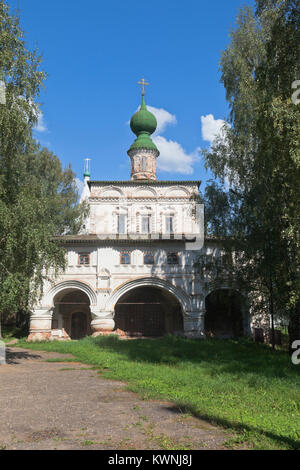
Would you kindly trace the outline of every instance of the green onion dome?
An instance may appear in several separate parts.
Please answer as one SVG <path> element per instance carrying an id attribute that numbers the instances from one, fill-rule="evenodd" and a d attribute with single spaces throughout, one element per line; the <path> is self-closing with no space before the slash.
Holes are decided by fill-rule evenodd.
<path id="1" fill-rule="evenodd" d="M 152 113 L 147 110 L 144 98 L 142 95 L 142 104 L 140 108 L 132 117 L 130 123 L 131 130 L 138 136 L 142 132 L 146 132 L 149 136 L 155 132 L 157 125 L 157 121 L 155 117 Z"/>
<path id="2" fill-rule="evenodd" d="M 153 142 L 149 136 L 154 133 L 157 127 L 157 121 L 155 117 L 152 113 L 147 110 L 144 98 L 142 95 L 142 103 L 140 108 L 132 117 L 130 122 L 130 126 L 133 133 L 136 134 L 137 138 L 128 151 L 132 150 L 144 148 L 154 150 L 158 152 L 156 145 Z"/>

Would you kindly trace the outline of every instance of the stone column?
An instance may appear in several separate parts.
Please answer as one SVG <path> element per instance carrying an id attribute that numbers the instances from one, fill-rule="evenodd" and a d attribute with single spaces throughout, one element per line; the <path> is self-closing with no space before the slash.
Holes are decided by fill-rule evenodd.
<path id="1" fill-rule="evenodd" d="M 92 319 L 91 323 L 92 335 L 94 337 L 103 335 L 112 334 L 113 331 L 115 327 L 115 322 L 113 318 L 113 312 L 109 311 L 91 311 Z"/>
<path id="2" fill-rule="evenodd" d="M 26 341 L 38 341 L 49 340 L 51 336 L 52 312 L 52 310 L 49 310 L 49 307 L 41 307 L 35 310 L 31 315 L 30 320 L 30 333 Z"/>
<path id="3" fill-rule="evenodd" d="M 204 320 L 205 312 L 201 311 L 194 311 L 192 312 L 187 312 L 187 313 L 184 317 L 184 336 L 188 338 L 192 338 L 196 339 L 205 338 L 204 327 Z"/>
<path id="4" fill-rule="evenodd" d="M 205 332 L 205 310 L 202 310 L 197 312 L 198 318 L 198 325 L 197 323 L 199 333 L 200 333 L 202 338 L 204 338 L 206 337 Z"/>

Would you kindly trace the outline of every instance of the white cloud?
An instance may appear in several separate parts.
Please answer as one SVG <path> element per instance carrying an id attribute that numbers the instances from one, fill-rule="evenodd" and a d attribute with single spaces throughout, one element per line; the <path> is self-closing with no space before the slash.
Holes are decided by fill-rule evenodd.
<path id="1" fill-rule="evenodd" d="M 159 135 L 157 134 L 163 133 L 168 125 L 175 125 L 177 124 L 177 120 L 175 115 L 173 115 L 166 110 L 162 108 L 156 108 L 152 106 L 147 105 L 147 109 L 156 117 L 157 123 L 157 128 L 154 134 L 155 135 Z M 140 109 L 140 108 L 141 107 L 137 108 L 136 112 Z M 129 126 L 130 121 L 126 122 Z"/>
<path id="2" fill-rule="evenodd" d="M 46 123 L 45 125 L 43 113 L 39 110 L 38 113 L 38 121 L 36 127 L 34 129 L 39 132 L 46 132 L 47 130 Z"/>
<path id="3" fill-rule="evenodd" d="M 222 129 L 222 128 L 225 123 L 225 121 L 221 119 L 215 119 L 213 115 L 209 114 L 205 116 L 201 116 L 202 132 L 202 134 L 203 140 L 208 141 L 212 143 L 216 137 L 223 134 Z"/>
<path id="4" fill-rule="evenodd" d="M 154 135 L 157 135 L 163 133 L 167 126 L 170 125 L 175 125 L 177 124 L 177 120 L 175 115 L 173 115 L 164 109 L 162 108 L 156 108 L 151 106 L 147 106 L 147 109 L 152 113 L 153 113 L 157 120 L 157 127 L 156 131 Z"/>
<path id="5" fill-rule="evenodd" d="M 157 128 L 152 137 L 152 139 L 160 152 L 160 154 L 157 160 L 157 168 L 163 171 L 180 173 L 187 175 L 193 173 L 193 164 L 198 158 L 199 153 L 198 148 L 190 154 L 186 153 L 182 146 L 177 142 L 172 140 L 168 140 L 164 137 L 160 135 L 164 132 L 167 126 L 177 124 L 176 116 L 164 109 L 147 105 L 147 109 L 154 114 L 157 120 Z"/>
<path id="6" fill-rule="evenodd" d="M 175 172 L 185 174 L 193 174 L 193 164 L 197 158 L 198 153 L 198 149 L 194 152 L 190 154 L 187 154 L 179 143 L 175 141 L 165 139 L 163 136 L 154 136 L 153 140 L 157 147 L 160 152 L 160 154 L 157 160 L 157 167 L 161 170 L 169 172 Z"/>

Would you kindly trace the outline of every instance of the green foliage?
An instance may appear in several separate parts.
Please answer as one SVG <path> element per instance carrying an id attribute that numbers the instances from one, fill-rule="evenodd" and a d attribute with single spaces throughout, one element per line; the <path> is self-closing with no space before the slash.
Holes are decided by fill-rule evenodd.
<path id="1" fill-rule="evenodd" d="M 0 287 L 0 312 L 29 309 L 41 292 L 43 281 L 52 269 L 54 274 L 65 267 L 65 253 L 63 248 L 54 240 L 54 236 L 69 233 L 75 233 L 79 230 L 87 208 L 78 205 L 78 193 L 76 188 L 74 175 L 70 167 L 63 170 L 57 157 L 52 153 L 35 142 L 32 136 L 32 130 L 37 121 L 39 110 L 37 99 L 46 74 L 40 70 L 41 59 L 37 51 L 27 51 L 23 33 L 19 25 L 19 20 L 9 14 L 9 9 L 5 1 L 0 0 L 0 75 L 6 86 L 6 103 L 0 105 Z"/>
<path id="2" fill-rule="evenodd" d="M 300 232 L 300 107 L 292 102 L 292 82 L 300 78 L 300 12 L 298 3 L 291 0 L 259 0 L 255 14 L 250 7 L 245 8 L 238 14 L 236 27 L 231 33 L 231 43 L 222 55 L 221 62 L 222 79 L 231 111 L 228 125 L 224 129 L 225 138 L 217 138 L 210 150 L 205 152 L 206 163 L 221 181 L 230 185 L 230 190 L 215 185 L 206 189 L 206 196 L 211 213 L 209 231 L 218 236 L 231 236 L 235 242 L 231 249 L 236 253 L 233 276 L 238 284 L 252 292 L 253 297 L 260 300 L 256 307 L 272 314 L 277 313 L 291 318 L 300 317 Z"/>
<path id="3" fill-rule="evenodd" d="M 236 433 L 235 442 L 246 443 L 250 447 L 263 449 L 300 449 L 299 419 L 300 415 L 299 397 L 300 381 L 298 366 L 294 366 L 286 352 L 271 350 L 268 346 L 254 343 L 248 340 L 212 340 L 198 341 L 172 337 L 153 340 L 120 340 L 114 336 L 93 338 L 89 337 L 79 341 L 38 343 L 20 342 L 21 346 L 36 350 L 42 350 L 73 354 L 78 361 L 96 366 L 100 369 L 103 377 L 127 381 L 131 390 L 139 393 L 146 399 L 152 398 L 173 401 L 179 410 L 220 425 Z"/>
<path id="4" fill-rule="evenodd" d="M 25 329 L 20 327 L 14 326 L 3 326 L 2 329 L 2 338 L 4 342 L 9 342 L 13 340 L 19 339 L 24 337 L 24 335 L 28 334 L 28 332 L 23 330 Z"/>

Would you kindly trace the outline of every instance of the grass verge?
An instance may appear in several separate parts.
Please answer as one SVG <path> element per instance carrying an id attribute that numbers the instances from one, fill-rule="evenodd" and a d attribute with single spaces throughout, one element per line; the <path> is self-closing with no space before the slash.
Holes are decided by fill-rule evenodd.
<path id="1" fill-rule="evenodd" d="M 300 449 L 300 366 L 293 365 L 287 353 L 282 351 L 273 351 L 266 345 L 256 344 L 249 340 L 192 340 L 174 337 L 166 337 L 161 339 L 121 340 L 114 336 L 93 338 L 89 336 L 79 341 L 28 343 L 24 340 L 19 342 L 18 346 L 36 350 L 53 351 L 73 354 L 78 361 L 100 368 L 103 377 L 127 381 L 129 389 L 140 394 L 145 399 L 160 399 L 172 401 L 178 410 L 195 416 L 221 426 L 231 431 L 235 436 L 228 441 L 228 447 L 238 447 L 246 444 L 247 448 L 264 449 Z"/>

